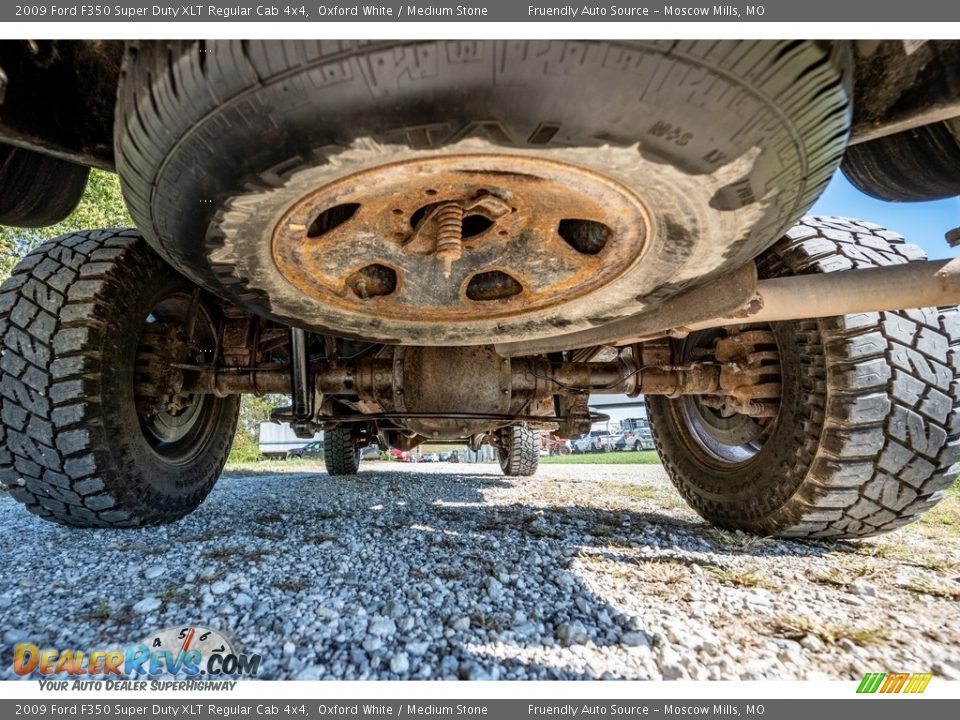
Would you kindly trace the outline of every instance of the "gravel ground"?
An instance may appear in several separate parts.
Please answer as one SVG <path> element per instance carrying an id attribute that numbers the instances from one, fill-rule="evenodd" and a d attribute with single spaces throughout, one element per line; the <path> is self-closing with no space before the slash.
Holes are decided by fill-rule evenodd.
<path id="1" fill-rule="evenodd" d="M 198 512 L 171 526 L 132 531 L 76 531 L 40 522 L 0 494 L 0 518 L 7 540 L 0 549 L 2 658 L 10 659 L 10 645 L 25 641 L 56 647 L 99 648 L 138 641 L 159 628 L 192 623 L 223 630 L 246 652 L 262 653 L 261 678 L 414 678 L 513 679 L 678 678 L 711 679 L 859 679 L 866 671 L 925 671 L 960 680 L 960 497 L 952 495 L 918 524 L 878 539 L 847 543 L 802 543 L 759 539 L 711 529 L 681 503 L 659 466 L 544 466 L 535 478 L 503 479 L 495 466 L 403 466 L 371 463 L 359 477 L 335 480 L 309 466 L 229 472 Z M 0 677 L 13 676 L 6 659 Z"/>

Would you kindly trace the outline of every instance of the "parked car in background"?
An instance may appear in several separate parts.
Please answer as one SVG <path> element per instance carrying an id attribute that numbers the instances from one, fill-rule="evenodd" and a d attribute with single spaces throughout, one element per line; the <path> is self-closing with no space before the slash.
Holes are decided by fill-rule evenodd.
<path id="1" fill-rule="evenodd" d="M 320 440 L 318 441 L 313 441 L 299 448 L 289 450 L 286 455 L 286 459 L 323 459 L 324 455 L 324 442 Z"/>
<path id="2" fill-rule="evenodd" d="M 271 422 L 262 422 L 259 426 L 259 439 L 258 444 L 263 460 L 282 460 L 287 458 L 289 453 L 301 451 L 307 444 L 318 441 L 322 442 L 325 434 L 321 430 L 312 437 L 304 438 L 298 437 L 292 428 L 286 423 L 282 424 Z"/>
<path id="3" fill-rule="evenodd" d="M 629 450 L 647 450 L 654 449 L 655 445 L 648 418 L 642 417 L 640 418 L 629 418 L 622 421 L 621 428 L 624 432 L 624 449 Z"/>
<path id="4" fill-rule="evenodd" d="M 423 452 L 420 457 L 419 462 L 440 462 L 440 458 L 438 454 L 433 452 Z"/>
<path id="5" fill-rule="evenodd" d="M 401 462 L 411 462 L 411 457 L 409 452 L 401 450 L 397 448 L 390 448 L 388 452 L 390 456 L 394 461 Z"/>
<path id="6" fill-rule="evenodd" d="M 377 460 L 380 458 L 381 450 L 379 444 L 373 443 L 361 449 L 361 460 Z"/>

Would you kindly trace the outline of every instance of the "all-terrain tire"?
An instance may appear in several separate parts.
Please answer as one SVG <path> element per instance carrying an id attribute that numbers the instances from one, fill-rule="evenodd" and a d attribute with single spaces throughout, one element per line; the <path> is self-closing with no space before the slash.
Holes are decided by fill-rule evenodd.
<path id="1" fill-rule="evenodd" d="M 357 446 L 358 434 L 355 425 L 343 425 L 324 431 L 324 457 L 327 473 L 332 476 L 353 475 L 358 473 L 361 462 L 361 449 Z"/>
<path id="2" fill-rule="evenodd" d="M 148 41 L 129 44 L 119 84 L 115 132 L 116 164 L 130 212 L 151 243 L 176 267 L 203 286 L 290 325 L 393 343 L 471 345 L 571 332 L 630 315 L 711 276 L 740 266 L 768 247 L 817 199 L 843 156 L 849 129 L 850 51 L 847 43 L 811 41 L 369 41 Z M 478 312 L 444 326 L 409 313 L 381 322 L 313 296 L 284 275 L 273 260 L 273 229 L 284 211 L 312 191 L 362 170 L 409 160 L 485 153 L 551 160 L 602 174 L 642 198 L 652 217 L 643 262 L 632 266 L 587 304 L 572 302 L 513 317 Z"/>
<path id="3" fill-rule="evenodd" d="M 781 359 L 782 393 L 780 412 L 762 445 L 753 456 L 739 462 L 721 461 L 697 441 L 682 400 L 648 397 L 655 442 L 669 476 L 684 498 L 699 514 L 716 525 L 770 536 L 855 538 L 888 531 L 913 521 L 936 504 L 957 477 L 960 454 L 960 386 L 958 364 L 960 317 L 955 307 L 858 314 L 772 324 Z M 810 217 L 798 224 L 758 262 L 763 277 L 826 272 L 903 263 L 924 258 L 921 249 L 903 242 L 903 237 L 874 224 L 849 219 Z"/>
<path id="4" fill-rule="evenodd" d="M 0 480 L 12 496 L 41 518 L 78 527 L 131 527 L 171 522 L 193 511 L 208 495 L 220 473 L 232 442 L 239 410 L 239 397 L 204 399 L 196 417 L 187 454 L 175 461 L 149 444 L 140 423 L 134 393 L 135 362 L 141 332 L 157 298 L 180 292 L 190 295 L 195 287 L 158 257 L 135 230 L 92 230 L 65 235 L 41 246 L 24 258 L 0 289 Z"/>
<path id="5" fill-rule="evenodd" d="M 540 433 L 523 425 L 514 425 L 500 431 L 498 454 L 501 469 L 506 476 L 531 476 L 535 474 L 539 466 Z"/>

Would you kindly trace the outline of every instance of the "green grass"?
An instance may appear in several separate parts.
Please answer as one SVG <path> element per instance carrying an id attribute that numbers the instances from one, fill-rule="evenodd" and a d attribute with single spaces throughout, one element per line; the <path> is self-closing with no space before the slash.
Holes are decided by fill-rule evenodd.
<path id="1" fill-rule="evenodd" d="M 813 619 L 801 616 L 784 616 L 773 621 L 769 627 L 772 632 L 773 636 L 799 641 L 808 635 L 816 635 L 826 646 L 835 645 L 841 640 L 846 638 L 862 647 L 881 644 L 887 639 L 888 633 L 887 629 L 883 627 L 859 627 L 830 624 L 817 619 Z"/>
<path id="2" fill-rule="evenodd" d="M 660 459 L 656 451 L 640 451 L 638 452 L 619 452 L 558 456 L 544 456 L 539 459 L 541 464 L 587 465 L 622 464 L 660 464 Z M 224 473 L 235 473 L 253 470 L 272 472 L 321 470 L 325 467 L 321 458 L 313 459 L 269 460 L 249 462 L 227 462 Z M 394 463 L 365 459 L 363 464 L 368 467 L 375 466 L 385 468 Z M 458 467 L 463 467 L 469 464 L 449 465 L 450 472 L 455 472 Z"/>
<path id="3" fill-rule="evenodd" d="M 540 457 L 540 464 L 660 464 L 661 461 L 656 451 L 627 452 L 617 452 L 575 455 Z"/>

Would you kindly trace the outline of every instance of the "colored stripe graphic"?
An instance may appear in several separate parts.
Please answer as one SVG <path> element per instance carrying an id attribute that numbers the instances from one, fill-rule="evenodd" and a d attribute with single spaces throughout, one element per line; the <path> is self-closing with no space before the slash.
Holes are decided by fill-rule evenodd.
<path id="1" fill-rule="evenodd" d="M 859 693 L 872 693 L 876 692 L 885 677 L 885 673 L 867 673 L 864 677 L 857 691 Z"/>
<path id="2" fill-rule="evenodd" d="M 882 694 L 905 693 L 915 694 L 924 692 L 932 677 L 932 673 L 867 673 L 861 681 L 856 692 L 861 694 L 884 693 Z"/>
<path id="3" fill-rule="evenodd" d="M 904 691 L 906 693 L 923 693 L 932 678 L 932 673 L 921 674 L 923 673 L 912 674 L 911 679 L 907 687 Z"/>
<path id="4" fill-rule="evenodd" d="M 887 680 L 880 692 L 893 693 L 899 693 L 910 676 L 908 673 L 894 673 L 889 675 Z"/>

